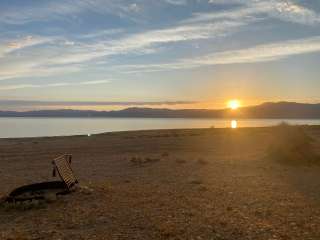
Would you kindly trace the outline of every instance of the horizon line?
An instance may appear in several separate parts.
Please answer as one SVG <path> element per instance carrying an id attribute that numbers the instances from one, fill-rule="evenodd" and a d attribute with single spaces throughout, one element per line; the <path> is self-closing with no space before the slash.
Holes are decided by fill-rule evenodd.
<path id="1" fill-rule="evenodd" d="M 145 106 L 170 105 L 193 104 L 202 102 L 190 101 L 177 101 L 145 102 L 85 102 L 77 101 L 73 102 L 53 101 L 39 101 L 17 100 L 0 100 L 0 106 L 5 103 L 11 103 L 11 106 L 14 106 L 14 103 L 30 103 L 29 107 L 35 106 L 32 104 L 48 104 L 47 107 L 54 106 L 62 106 L 67 105 L 65 103 L 69 103 L 69 105 L 80 106 L 130 106 L 122 109 L 106 110 L 84 109 L 67 108 L 45 109 L 23 110 L 4 110 L 0 109 L 0 112 L 10 112 L 25 113 L 29 112 L 52 111 L 84 111 L 101 112 L 105 112 L 120 111 L 130 109 L 143 109 L 166 110 L 178 111 L 181 110 L 204 110 L 211 111 L 228 110 L 228 107 L 220 108 L 171 108 L 143 107 L 140 106 Z M 320 102 L 314 102 L 312 103 L 308 102 L 286 101 L 268 101 L 257 104 L 253 104 L 244 106 L 240 106 L 239 109 L 261 106 L 267 104 L 280 104 L 282 103 L 291 104 L 319 105 Z M 23 106 L 27 106 L 27 104 Z"/>

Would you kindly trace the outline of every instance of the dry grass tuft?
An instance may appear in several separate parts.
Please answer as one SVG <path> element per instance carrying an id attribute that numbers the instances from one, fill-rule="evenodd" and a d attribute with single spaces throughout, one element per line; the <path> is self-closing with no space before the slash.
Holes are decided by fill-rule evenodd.
<path id="1" fill-rule="evenodd" d="M 188 184 L 192 184 L 199 185 L 203 183 L 202 181 L 198 179 L 195 179 L 188 182 L 190 183 Z"/>
<path id="2" fill-rule="evenodd" d="M 176 159 L 176 163 L 183 164 L 187 163 L 186 162 L 186 160 L 182 159 Z"/>
<path id="3" fill-rule="evenodd" d="M 205 159 L 201 158 L 200 157 L 197 161 L 198 164 L 203 165 L 207 165 L 208 163 Z"/>
<path id="4" fill-rule="evenodd" d="M 47 205 L 45 201 L 33 200 L 31 201 L 20 202 L 12 203 L 3 203 L 0 205 L 0 209 L 2 209 L 5 211 L 25 211 L 35 209 L 43 209 L 47 207 Z"/>
<path id="5" fill-rule="evenodd" d="M 35 238 L 31 238 L 27 237 L 24 233 L 13 232 L 15 233 L 12 233 L 10 237 L 4 239 L 11 240 L 24 240 L 37 239 Z M 0 236 L 1 238 L 1 234 Z"/>
<path id="6" fill-rule="evenodd" d="M 158 162 L 162 159 L 158 158 L 152 158 L 148 157 L 144 158 L 136 157 L 132 157 L 130 160 L 130 161 L 133 165 L 140 166 L 147 165 L 145 164 Z"/>
<path id="7" fill-rule="evenodd" d="M 282 123 L 275 127 L 275 131 L 273 137 L 273 141 L 269 149 L 269 154 L 272 158 L 284 163 L 301 164 L 308 164 L 320 162 L 319 159 L 312 146 L 313 139 L 309 136 L 301 126 L 293 126 L 286 123 Z"/>
<path id="8" fill-rule="evenodd" d="M 164 154 L 163 152 L 161 156 L 164 157 L 168 157 L 169 155 L 169 153 L 168 152 L 164 152 Z"/>

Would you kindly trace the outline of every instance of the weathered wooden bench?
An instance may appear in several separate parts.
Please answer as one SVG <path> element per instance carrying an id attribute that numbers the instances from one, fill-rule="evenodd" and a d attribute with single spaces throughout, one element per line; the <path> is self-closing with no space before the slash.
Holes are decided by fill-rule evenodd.
<path id="1" fill-rule="evenodd" d="M 4 202 L 17 202 L 37 200 L 45 199 L 47 194 L 51 194 L 60 195 L 67 194 L 74 190 L 76 185 L 78 182 L 71 167 L 72 155 L 70 154 L 66 154 L 57 158 L 52 161 L 53 167 L 53 177 L 56 177 L 56 171 L 61 179 L 60 181 L 54 181 L 44 182 L 27 185 L 17 188 L 11 192 L 8 196 L 4 198 Z"/>

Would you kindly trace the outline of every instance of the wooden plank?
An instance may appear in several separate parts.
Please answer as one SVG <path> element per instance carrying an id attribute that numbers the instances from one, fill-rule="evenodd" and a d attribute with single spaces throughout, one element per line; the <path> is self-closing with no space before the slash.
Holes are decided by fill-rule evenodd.
<path id="1" fill-rule="evenodd" d="M 74 174 L 69 162 L 71 162 L 71 155 L 66 154 L 66 155 L 61 156 L 53 160 L 53 163 L 55 167 L 59 174 L 60 178 L 64 181 L 68 188 L 69 189 L 71 188 L 78 182 L 74 175 Z"/>

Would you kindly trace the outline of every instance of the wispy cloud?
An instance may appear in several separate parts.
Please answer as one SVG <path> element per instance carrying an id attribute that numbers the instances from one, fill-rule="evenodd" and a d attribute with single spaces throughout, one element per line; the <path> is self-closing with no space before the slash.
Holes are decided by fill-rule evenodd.
<path id="1" fill-rule="evenodd" d="M 86 12 L 91 12 L 103 14 L 109 14 L 119 16 L 119 17 L 128 16 L 128 18 L 133 17 L 130 15 L 139 13 L 141 6 L 135 3 L 129 4 L 124 0 L 76 0 L 78 1 L 68 0 L 60 1 L 43 1 L 39 3 L 35 4 L 23 5 L 18 7 L 10 8 L 4 8 L 0 10 L 0 23 L 13 24 L 23 24 L 31 22 L 40 21 L 47 21 L 54 20 L 65 19 L 76 16 L 79 14 Z"/>
<path id="2" fill-rule="evenodd" d="M 184 59 L 169 63 L 163 64 L 137 65 L 131 65 L 121 66 L 122 70 L 126 69 L 129 73 L 150 72 L 193 68 L 211 65 L 237 64 L 248 63 L 253 63 L 273 61 L 280 60 L 291 56 L 310 53 L 320 52 L 320 36 L 316 37 L 308 38 L 261 45 L 244 49 L 227 51 L 219 52 L 191 59 Z"/>
<path id="3" fill-rule="evenodd" d="M 44 49 L 38 48 L 29 52 L 25 53 L 23 57 L 10 56 L 12 58 L 7 58 L 4 64 L 0 66 L 0 80 L 5 79 L 32 76 L 47 76 L 51 74 L 56 74 L 60 72 L 72 72 L 77 71 L 82 67 L 74 64 L 84 63 L 103 57 L 108 57 L 117 55 L 134 54 L 147 54 L 156 52 L 156 47 L 161 45 L 179 42 L 184 42 L 196 40 L 212 39 L 230 34 L 235 31 L 245 24 L 244 22 L 230 21 L 223 21 L 215 23 L 181 25 L 174 27 L 157 30 L 153 30 L 124 36 L 116 40 L 107 40 L 101 39 L 92 43 L 88 43 L 67 41 L 73 43 L 65 47 L 66 40 L 61 40 L 49 48 Z M 35 52 L 39 53 L 35 57 Z M 59 44 L 62 42 L 64 45 Z"/>
<path id="4" fill-rule="evenodd" d="M 320 52 L 320 37 L 309 38 L 296 40 L 293 40 L 277 43 L 261 45 L 254 47 L 245 49 L 229 51 L 211 54 L 209 55 L 191 60 L 192 63 L 202 65 L 232 64 L 237 63 L 251 63 L 260 62 L 273 61 L 289 57 L 295 55 L 317 52 Z"/>
<path id="5" fill-rule="evenodd" d="M 48 43 L 54 40 L 54 39 L 48 37 L 34 36 L 28 35 L 30 36 L 21 37 L 16 39 L 2 40 L 2 42 L 0 42 L 0 58 L 3 57 L 7 54 L 26 48 L 34 46 L 43 44 Z"/>
<path id="6" fill-rule="evenodd" d="M 162 44 L 167 44 L 171 43 L 214 38 L 224 36 L 238 30 L 239 27 L 243 26 L 246 22 L 226 21 L 220 21 L 222 22 L 213 23 L 184 25 L 158 30 L 153 30 L 122 37 L 120 39 L 108 41 L 99 41 L 95 43 L 78 46 L 70 49 L 69 52 L 63 54 L 55 58 L 51 58 L 52 63 L 57 64 L 65 64 L 85 62 L 94 59 L 106 56 L 129 54 L 148 54 L 153 47 Z"/>
<path id="7" fill-rule="evenodd" d="M 13 78 L 28 77 L 38 77 L 54 75 L 62 73 L 66 73 L 75 72 L 81 70 L 80 65 L 71 65 L 65 66 L 57 64 L 50 64 L 50 58 L 53 58 L 58 55 L 60 56 L 65 52 L 65 49 L 74 48 L 76 47 L 74 42 L 62 37 L 32 35 L 26 35 L 28 36 L 2 40 L 0 43 L 0 80 L 4 80 Z"/>
<path id="8" fill-rule="evenodd" d="M 187 3 L 187 1 L 185 0 L 165 0 L 165 2 L 166 2 L 173 5 L 186 5 Z"/>
<path id="9" fill-rule="evenodd" d="M 138 13 L 139 12 L 142 10 L 141 6 L 140 6 L 136 3 L 132 3 L 130 4 L 129 5 L 127 9 L 129 10 L 129 11 Z"/>
<path id="10" fill-rule="evenodd" d="M 113 29 L 108 29 L 97 31 L 95 31 L 90 33 L 78 35 L 77 37 L 81 39 L 88 39 L 101 38 L 113 36 L 118 34 L 125 33 L 125 29 L 117 28 Z"/>
<path id="11" fill-rule="evenodd" d="M 4 8 L 0 10 L 0 23 L 11 24 L 23 24 L 36 21 L 46 21 L 63 19 L 67 19 L 71 17 L 76 17 L 80 14 L 87 12 L 92 12 L 100 14 L 106 14 L 115 15 L 121 18 L 125 16 L 129 19 L 136 21 L 141 18 L 140 14 L 144 6 L 154 5 L 154 3 L 159 1 L 140 1 L 128 3 L 126 0 L 79 0 L 75 1 L 71 0 L 66 0 L 64 1 L 43 1 L 39 3 L 26 6 L 21 6 L 13 8 Z M 239 10 L 242 14 L 246 13 L 251 15 L 262 14 L 266 14 L 273 17 L 287 21 L 297 22 L 305 24 L 313 24 L 319 21 L 319 14 L 312 10 L 289 0 L 209 0 L 206 2 L 213 4 L 226 4 L 228 5 L 236 3 L 243 6 L 242 7 L 221 13 L 212 13 L 212 18 L 220 17 L 223 15 L 237 15 Z M 173 5 L 188 5 L 188 0 L 164 0 L 161 2 Z M 193 21 L 202 20 L 202 13 L 194 15 L 197 17 Z M 209 15 L 204 13 L 205 18 L 208 19 Z M 195 1 L 191 4 L 197 4 Z"/>
<path id="12" fill-rule="evenodd" d="M 111 81 L 109 80 L 98 80 L 94 81 L 87 81 L 75 83 L 76 82 L 62 82 L 46 84 L 20 84 L 0 86 L 0 91 L 3 90 L 15 90 L 29 88 L 45 88 L 58 87 L 71 86 L 88 85 L 92 85 L 109 83 Z"/>
<path id="13" fill-rule="evenodd" d="M 209 3 L 216 4 L 224 4 L 237 3 L 243 5 L 228 11 L 205 13 L 199 13 L 195 14 L 192 18 L 186 20 L 186 22 L 198 22 L 212 20 L 220 18 L 225 18 L 230 19 L 250 17 L 257 17 L 263 14 L 267 15 L 269 17 L 280 19 L 284 21 L 292 22 L 296 23 L 312 25 L 320 22 L 320 15 L 314 11 L 303 6 L 297 4 L 289 0 L 235 0 L 210 0 Z"/>
<path id="14" fill-rule="evenodd" d="M 54 75 L 58 76 L 62 74 L 64 75 L 68 73 L 73 73 L 78 72 L 83 69 L 81 66 L 77 65 L 58 66 L 54 66 L 42 65 L 46 62 L 45 55 L 41 57 L 36 59 L 31 59 L 29 60 L 25 58 L 15 61 L 16 60 L 5 62 L 0 64 L 0 81 L 5 80 L 17 78 L 36 77 L 45 77 Z M 43 62 L 40 60 L 43 59 Z"/>
<path id="15" fill-rule="evenodd" d="M 182 105 L 195 104 L 200 102 L 192 101 L 39 101 L 17 100 L 0 100 L 0 106 L 5 106 L 10 107 L 14 106 L 21 107 L 25 107 L 30 106 L 34 107 L 39 106 L 43 107 L 58 106 L 149 106 L 172 105 Z"/>
<path id="16" fill-rule="evenodd" d="M 108 83 L 111 81 L 109 80 L 96 80 L 94 81 L 88 81 L 80 82 L 80 85 L 92 85 L 101 84 Z"/>

